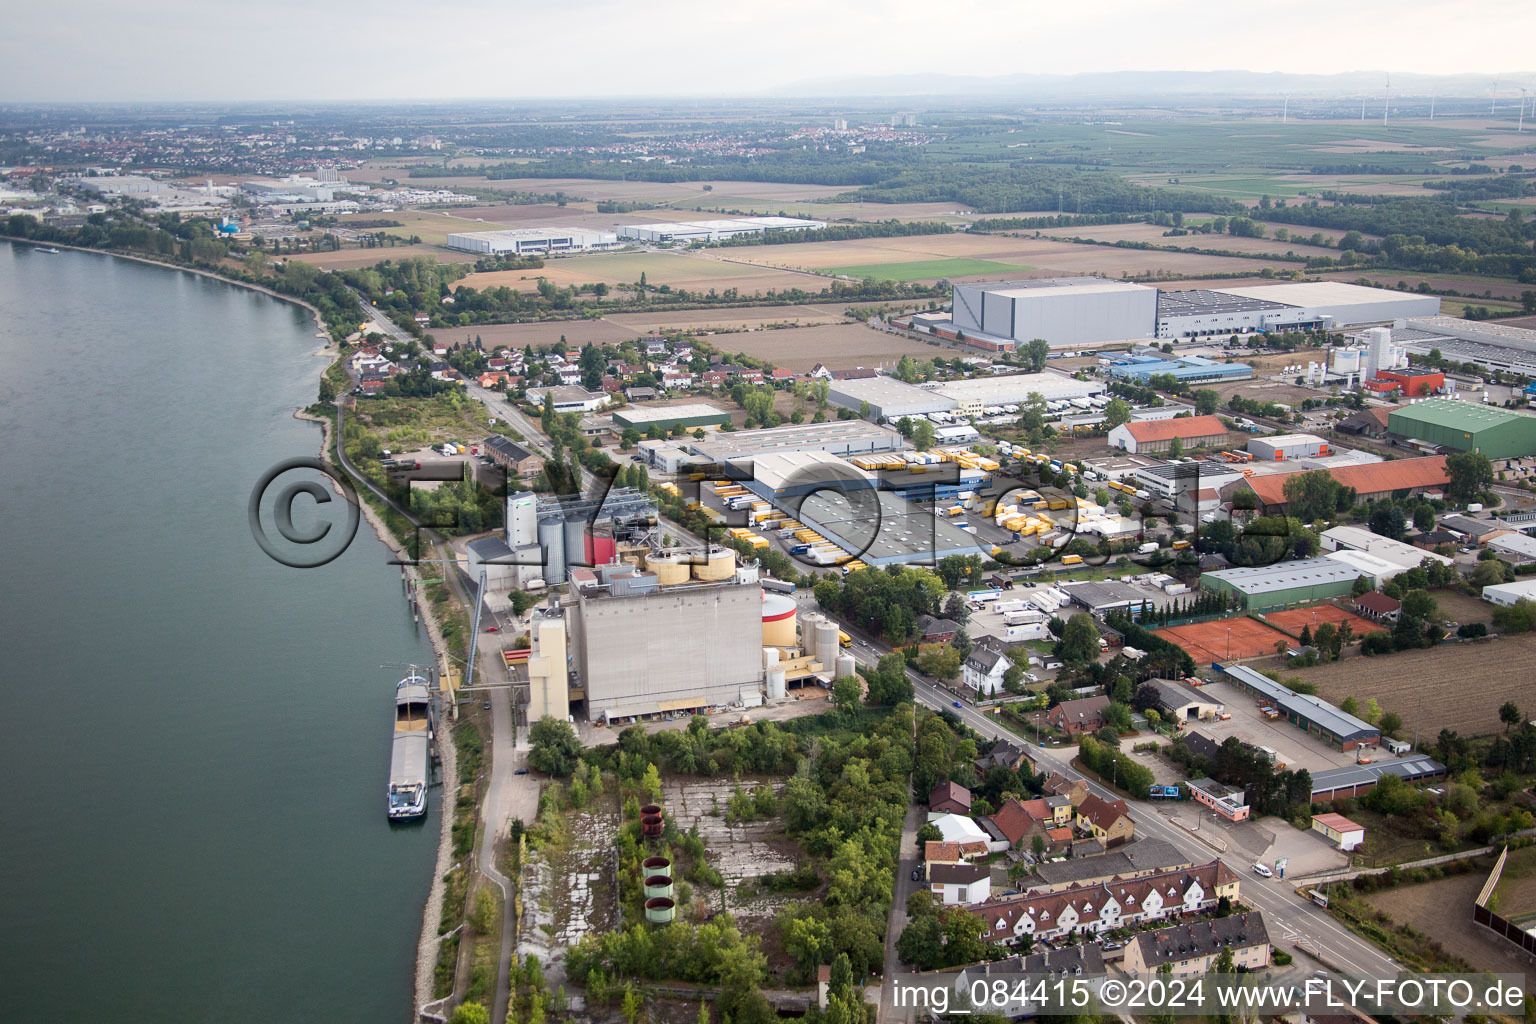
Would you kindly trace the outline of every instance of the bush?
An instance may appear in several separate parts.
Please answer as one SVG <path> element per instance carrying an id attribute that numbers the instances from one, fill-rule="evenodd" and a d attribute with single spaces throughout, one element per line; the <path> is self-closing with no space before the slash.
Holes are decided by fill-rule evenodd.
<path id="1" fill-rule="evenodd" d="M 1291 954 L 1278 950 L 1274 950 L 1272 957 L 1272 962 L 1278 966 L 1287 966 L 1293 963 L 1293 958 Z"/>

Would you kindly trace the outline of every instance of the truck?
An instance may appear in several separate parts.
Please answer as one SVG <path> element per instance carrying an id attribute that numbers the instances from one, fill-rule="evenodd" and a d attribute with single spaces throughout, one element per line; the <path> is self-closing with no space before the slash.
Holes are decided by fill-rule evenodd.
<path id="1" fill-rule="evenodd" d="M 1143 500 L 1149 500 L 1151 497 L 1150 491 L 1143 489 L 1139 489 L 1134 492 L 1136 498 Z"/>
<path id="2" fill-rule="evenodd" d="M 1155 541 L 1148 541 L 1138 546 L 1137 551 L 1140 554 L 1149 554 L 1158 550 L 1159 544 Z"/>
<path id="3" fill-rule="evenodd" d="M 845 631 L 839 629 L 839 643 L 840 647 L 847 648 L 851 646 L 852 642 L 851 636 Z"/>

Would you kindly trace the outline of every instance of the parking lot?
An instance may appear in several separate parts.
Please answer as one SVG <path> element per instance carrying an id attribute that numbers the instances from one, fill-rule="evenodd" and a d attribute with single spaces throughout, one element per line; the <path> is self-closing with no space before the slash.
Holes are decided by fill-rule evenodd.
<path id="1" fill-rule="evenodd" d="M 1235 736 L 1248 744 L 1273 748 L 1290 769 L 1305 768 L 1313 772 L 1355 764 L 1355 753 L 1335 750 L 1282 719 L 1270 720 L 1260 713 L 1256 700 L 1227 683 L 1214 682 L 1200 688 L 1206 697 L 1224 706 L 1224 711 L 1231 714 L 1231 719 L 1192 723 L 1185 728 L 1202 733 L 1220 745 L 1228 736 Z"/>

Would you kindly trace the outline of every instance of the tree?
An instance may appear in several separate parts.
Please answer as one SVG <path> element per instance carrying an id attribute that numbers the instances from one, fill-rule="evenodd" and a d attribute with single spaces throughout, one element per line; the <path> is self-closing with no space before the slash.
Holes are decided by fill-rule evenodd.
<path id="1" fill-rule="evenodd" d="M 1170 442 L 1168 452 L 1170 459 L 1176 459 L 1181 458 L 1183 454 L 1183 444 L 1182 439 L 1176 436 Z"/>
<path id="2" fill-rule="evenodd" d="M 1503 565 L 1497 559 L 1480 561 L 1476 564 L 1470 577 L 1471 583 L 1480 588 L 1501 583 L 1504 581 Z"/>
<path id="3" fill-rule="evenodd" d="M 640 781 L 640 788 L 653 800 L 660 800 L 662 793 L 662 784 L 660 778 L 659 771 L 654 763 L 648 763 Z"/>
<path id="4" fill-rule="evenodd" d="M 1371 532 L 1399 541 L 1405 532 L 1406 522 L 1401 508 L 1395 504 L 1382 502 L 1372 511 L 1368 523 Z"/>
<path id="5" fill-rule="evenodd" d="M 1339 706 L 1341 711 L 1349 715 L 1358 716 L 1360 708 L 1357 700 L 1352 695 L 1344 697 Z"/>
<path id="6" fill-rule="evenodd" d="M 850 714 L 856 709 L 861 695 L 861 686 L 859 677 L 855 674 L 838 679 L 834 683 L 831 694 L 833 702 L 840 710 Z"/>
<path id="7" fill-rule="evenodd" d="M 552 716 L 545 716 L 532 726 L 529 737 L 531 744 L 528 762 L 533 768 L 559 778 L 572 774 L 583 748 L 570 722 L 558 720 Z"/>
<path id="8" fill-rule="evenodd" d="M 1216 391 L 1208 389 L 1200 389 L 1193 393 L 1197 415 L 1215 415 L 1219 406 L 1219 395 Z"/>
<path id="9" fill-rule="evenodd" d="M 1025 343 L 1020 350 L 1031 372 L 1041 372 L 1045 368 L 1050 349 L 1049 343 L 1045 339 L 1035 338 Z"/>
<path id="10" fill-rule="evenodd" d="M 1388 711 L 1382 714 L 1379 724 L 1379 728 L 1382 733 L 1389 736 L 1393 735 L 1401 729 L 1403 724 L 1401 718 L 1397 713 Z"/>
<path id="11" fill-rule="evenodd" d="M 1522 714 L 1518 706 L 1513 701 L 1506 701 L 1499 709 L 1499 718 L 1504 727 L 1506 735 L 1512 727 L 1520 724 L 1523 718 Z"/>
<path id="12" fill-rule="evenodd" d="M 1351 592 L 1351 597 L 1359 597 L 1373 590 L 1373 584 L 1370 578 L 1362 575 L 1357 577 L 1352 585 Z"/>
<path id="13" fill-rule="evenodd" d="M 1414 589 L 1402 594 L 1400 615 L 1413 618 L 1423 622 L 1431 621 L 1438 615 L 1438 605 L 1434 598 L 1429 595 L 1427 591 L 1420 589 Z"/>
<path id="14" fill-rule="evenodd" d="M 450 1024 L 490 1024 L 490 1012 L 483 1004 L 476 1002 L 465 1002 L 458 1006 L 450 1019 Z"/>
<path id="15" fill-rule="evenodd" d="M 945 681 L 952 679 L 958 674 L 962 660 L 958 651 L 952 646 L 946 643 L 938 647 L 933 647 L 923 651 L 918 659 L 917 666 L 918 670 L 934 678 Z"/>
<path id="16" fill-rule="evenodd" d="M 1106 429 L 1111 429 L 1130 421 L 1131 411 L 1127 402 L 1121 398 L 1117 397 L 1110 400 L 1104 410 L 1104 420 Z"/>
<path id="17" fill-rule="evenodd" d="M 1063 662 L 1068 664 L 1081 665 L 1096 661 L 1100 652 L 1099 643 L 1100 635 L 1091 616 L 1082 611 L 1073 615 L 1067 620 L 1060 640 L 1056 646 L 1056 652 Z"/>
<path id="18" fill-rule="evenodd" d="M 628 1024 L 636 1024 L 644 1008 L 644 999 L 642 994 L 626 984 L 621 1004 L 621 1013 Z"/>
<path id="19" fill-rule="evenodd" d="M 1459 505 L 1473 501 L 1493 484 L 1493 471 L 1491 461 L 1479 452 L 1459 452 L 1446 457 L 1446 469 L 1450 479 L 1446 491 L 1448 498 Z"/>
<path id="20" fill-rule="evenodd" d="M 926 419 L 921 419 L 914 422 L 911 438 L 914 446 L 918 451 L 927 451 L 933 446 L 936 435 L 936 429 L 933 423 Z"/>
<path id="21" fill-rule="evenodd" d="M 1435 527 L 1436 521 L 1434 507 L 1427 503 L 1420 503 L 1414 507 L 1412 519 L 1414 528 L 1421 532 L 1431 532 Z"/>

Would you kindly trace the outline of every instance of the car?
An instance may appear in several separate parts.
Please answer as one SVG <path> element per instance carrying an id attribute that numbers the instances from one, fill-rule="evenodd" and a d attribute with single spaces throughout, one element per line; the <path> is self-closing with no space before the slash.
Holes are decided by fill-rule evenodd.
<path id="1" fill-rule="evenodd" d="M 500 627 L 494 625 L 486 628 L 485 632 L 490 633 L 496 633 L 500 631 Z"/>
<path id="2" fill-rule="evenodd" d="M 1253 871 L 1262 877 L 1269 878 L 1273 878 L 1273 871 L 1266 865 L 1261 862 L 1256 862 L 1253 866 Z"/>
<path id="3" fill-rule="evenodd" d="M 917 882 L 921 880 L 922 874 L 920 869 L 914 869 L 911 873 L 911 877 L 912 881 Z"/>
<path id="4" fill-rule="evenodd" d="M 526 768 L 520 768 L 515 770 L 514 775 L 527 775 L 530 771 Z"/>
<path id="5" fill-rule="evenodd" d="M 963 704 L 959 701 L 951 701 L 953 708 L 963 708 Z"/>
<path id="6" fill-rule="evenodd" d="M 632 455 L 629 460 L 639 462 L 643 461 L 643 457 L 639 455 Z"/>
<path id="7" fill-rule="evenodd" d="M 1107 952 L 1121 949 L 1125 943 L 1113 940 L 1106 940 L 1100 943 L 1101 952 Z"/>
<path id="8" fill-rule="evenodd" d="M 491 710 L 491 701 L 487 700 L 482 703 L 483 710 Z"/>

